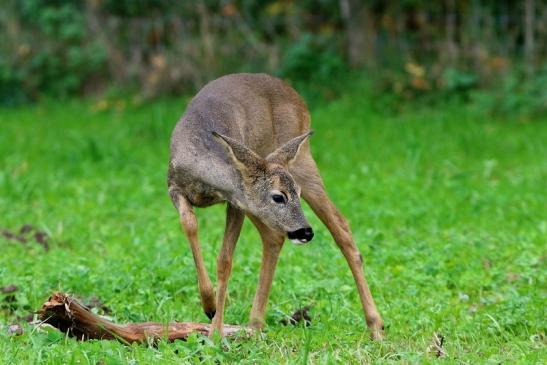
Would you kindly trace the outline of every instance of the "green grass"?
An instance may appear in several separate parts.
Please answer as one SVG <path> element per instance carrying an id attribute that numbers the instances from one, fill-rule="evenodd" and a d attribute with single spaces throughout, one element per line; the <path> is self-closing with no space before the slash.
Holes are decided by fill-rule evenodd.
<path id="1" fill-rule="evenodd" d="M 78 342 L 53 331 L 38 331 L 25 324 L 23 336 L 7 336 L 5 327 L 40 306 L 52 291 L 61 290 L 87 297 L 97 296 L 111 308 L 117 321 L 170 320 L 207 321 L 200 307 L 192 258 L 166 190 L 166 172 L 170 131 L 184 109 L 184 101 L 168 100 L 122 110 L 95 111 L 89 103 L 47 103 L 23 109 L 0 111 L 0 227 L 14 230 L 29 222 L 51 235 L 51 249 L 47 253 L 36 243 L 21 244 L 0 237 L 0 286 L 17 284 L 16 302 L 0 306 L 0 364 L 188 363 L 202 362 L 285 363 L 418 363 L 442 361 L 453 363 L 546 363 L 545 263 L 547 228 L 547 119 L 524 123 L 495 120 L 457 105 L 431 110 L 410 110 L 397 116 L 376 110 L 373 99 L 357 93 L 316 109 L 312 115 L 315 133 L 311 144 L 331 197 L 349 220 L 356 240 L 365 258 L 368 280 L 386 324 L 387 339 L 381 343 L 370 343 L 350 271 L 325 228 L 306 210 L 317 236 L 308 246 L 285 245 L 270 298 L 264 338 L 220 343 L 196 336 L 185 342 L 161 343 L 156 347 L 101 341 Z M 258 277 L 261 247 L 257 233 L 247 221 L 235 255 L 226 316 L 226 323 L 246 323 Z M 224 207 L 218 206 L 198 211 L 203 252 L 212 277 L 223 231 Z M 278 321 L 302 305 L 313 305 L 311 327 L 283 326 Z M 444 335 L 447 356 L 439 360 L 428 350 L 435 332 Z"/>

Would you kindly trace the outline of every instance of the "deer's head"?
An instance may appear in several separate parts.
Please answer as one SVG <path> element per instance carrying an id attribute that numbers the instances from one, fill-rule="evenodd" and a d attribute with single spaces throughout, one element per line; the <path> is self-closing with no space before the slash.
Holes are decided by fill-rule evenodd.
<path id="1" fill-rule="evenodd" d="M 303 213 L 300 201 L 300 188 L 296 183 L 289 171 L 289 165 L 295 160 L 302 145 L 313 132 L 310 132 L 295 138 L 280 147 L 265 158 L 261 157 L 256 153 L 241 143 L 229 137 L 213 132 L 214 136 L 223 144 L 235 167 L 241 175 L 244 201 L 238 202 L 242 209 L 247 211 L 272 229 L 285 232 L 290 240 L 296 243 L 307 243 L 313 238 L 313 231 Z"/>

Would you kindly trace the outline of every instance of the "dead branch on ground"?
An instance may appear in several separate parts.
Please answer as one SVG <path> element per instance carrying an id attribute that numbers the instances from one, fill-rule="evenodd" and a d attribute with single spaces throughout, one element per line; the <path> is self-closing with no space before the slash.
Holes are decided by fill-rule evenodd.
<path id="1" fill-rule="evenodd" d="M 46 323 L 73 337 L 81 340 L 98 339 L 111 340 L 116 339 L 124 343 L 153 341 L 162 338 L 172 341 L 179 339 L 186 339 L 191 333 L 199 333 L 207 336 L 210 332 L 210 324 L 187 322 L 172 322 L 167 324 L 155 322 L 131 323 L 123 325 L 114 323 L 94 313 L 75 299 L 67 294 L 56 292 L 42 306 L 39 312 L 40 319 Z M 249 330 L 242 326 L 230 325 L 224 325 L 224 336 L 233 336 L 238 333 L 249 334 Z"/>

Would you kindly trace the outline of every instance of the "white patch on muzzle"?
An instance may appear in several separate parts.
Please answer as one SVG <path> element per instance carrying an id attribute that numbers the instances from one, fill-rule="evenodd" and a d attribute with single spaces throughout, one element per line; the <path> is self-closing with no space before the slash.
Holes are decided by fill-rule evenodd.
<path id="1" fill-rule="evenodd" d="M 309 242 L 309 241 L 302 239 L 290 239 L 290 241 L 297 245 L 303 245 Z"/>

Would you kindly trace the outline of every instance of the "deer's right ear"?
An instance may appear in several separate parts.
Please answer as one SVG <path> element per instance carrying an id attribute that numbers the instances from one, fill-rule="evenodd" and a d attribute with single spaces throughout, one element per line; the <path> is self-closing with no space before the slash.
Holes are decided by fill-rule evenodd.
<path id="1" fill-rule="evenodd" d="M 235 165 L 242 173 L 248 173 L 257 169 L 264 164 L 263 159 L 253 151 L 238 141 L 230 137 L 220 134 L 215 131 L 211 131 L 212 135 L 224 146 Z"/>
<path id="2" fill-rule="evenodd" d="M 294 138 L 287 142 L 265 158 L 269 162 L 275 163 L 287 166 L 295 160 L 299 152 L 301 147 L 304 143 L 314 132 L 310 131 L 304 134 Z"/>

